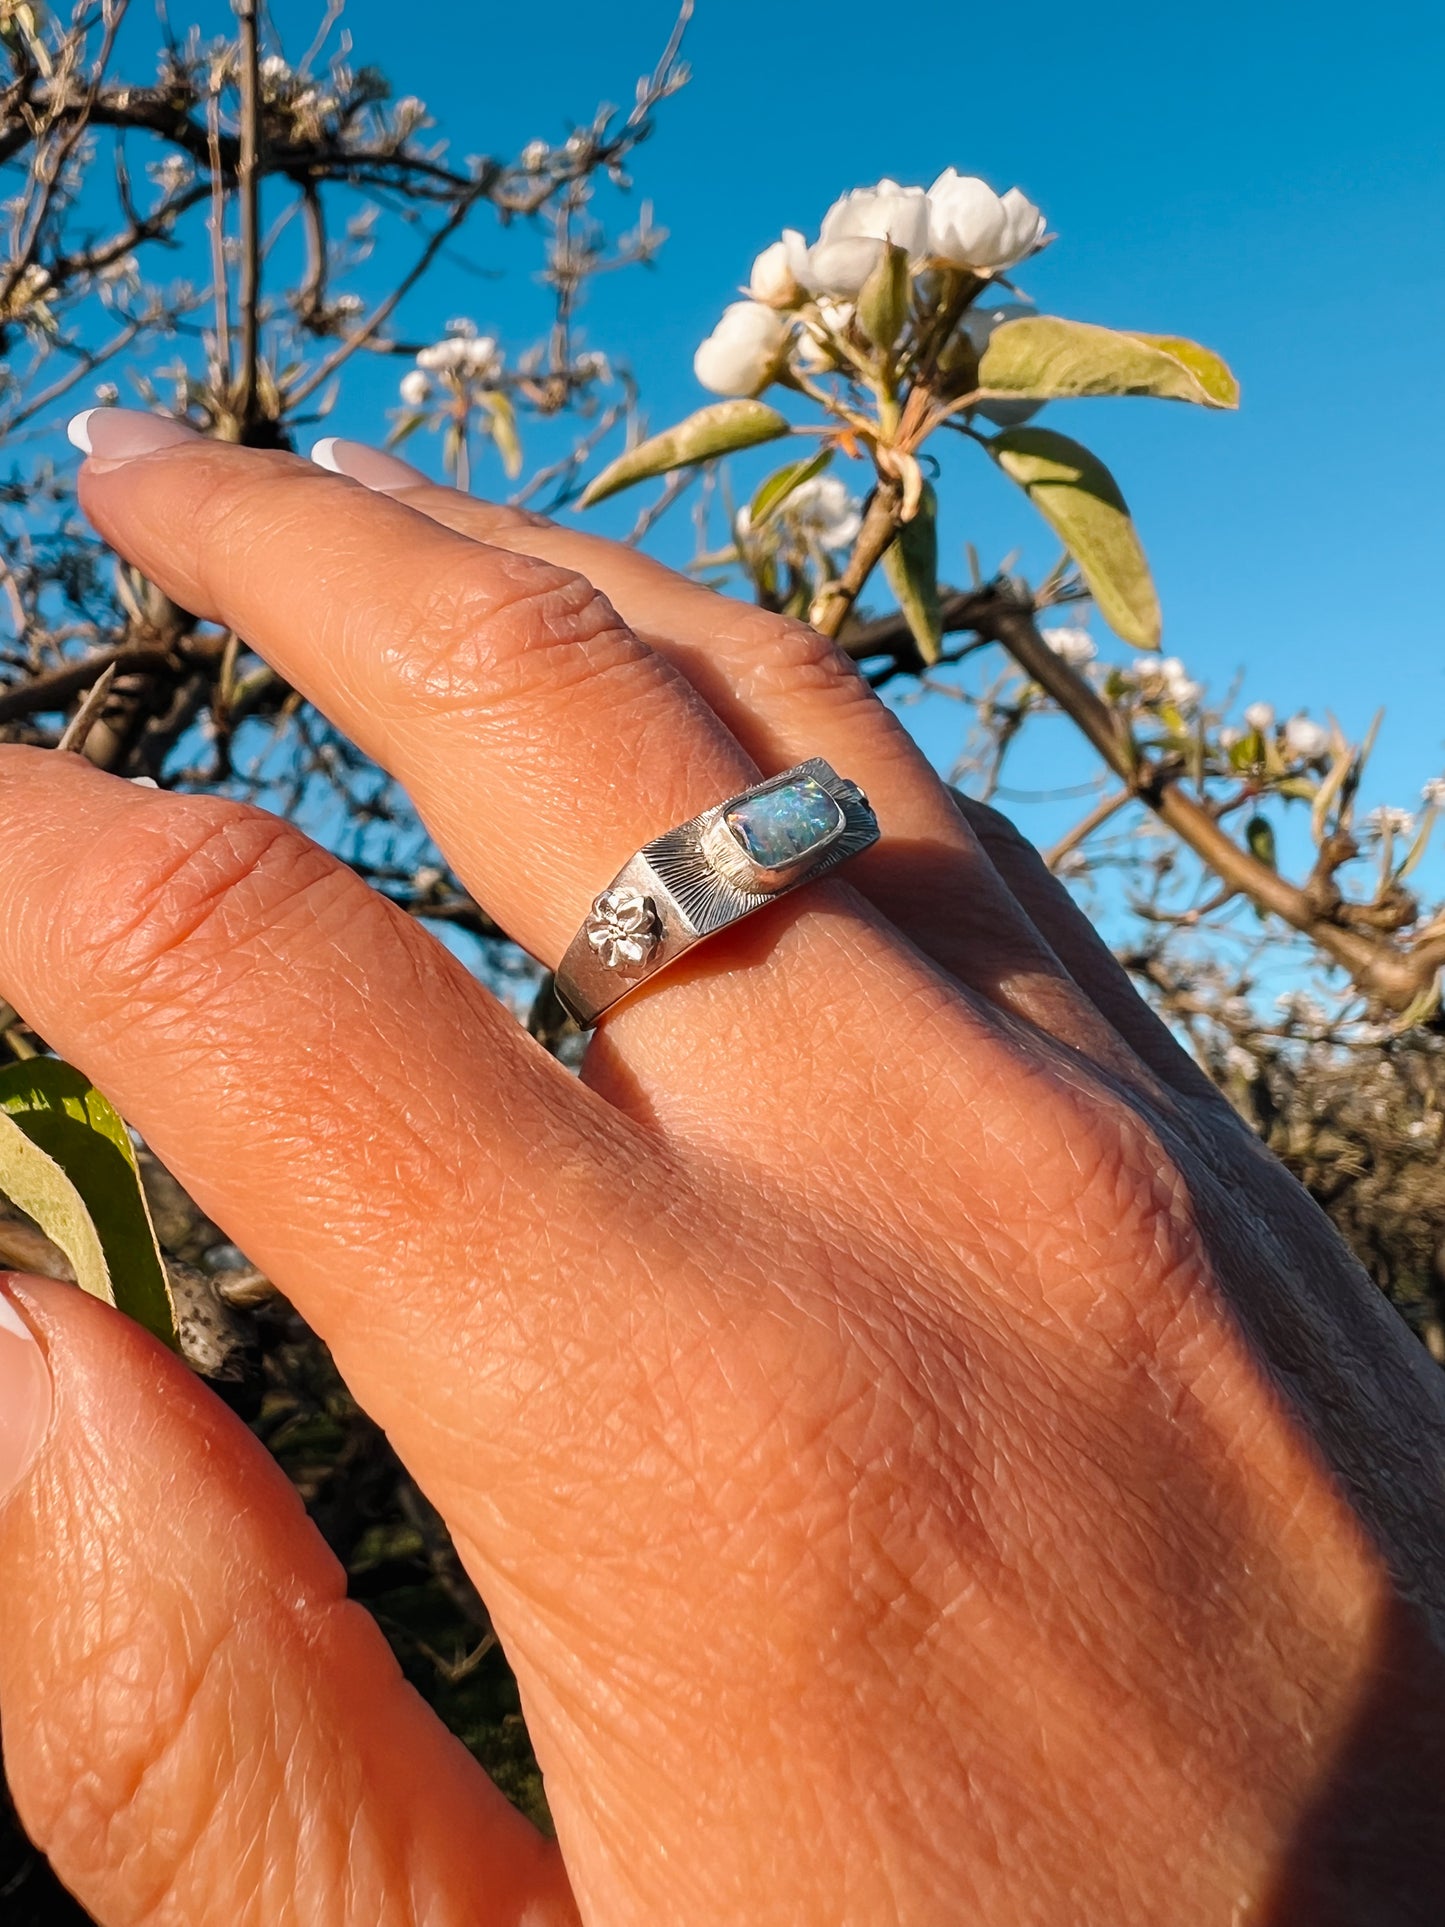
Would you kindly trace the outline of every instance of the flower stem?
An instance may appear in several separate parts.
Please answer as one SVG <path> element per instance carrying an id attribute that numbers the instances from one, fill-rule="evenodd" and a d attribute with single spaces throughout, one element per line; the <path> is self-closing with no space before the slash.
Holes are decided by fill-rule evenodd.
<path id="1" fill-rule="evenodd" d="M 871 497 L 858 538 L 842 576 L 824 587 L 815 598 L 809 615 L 813 626 L 832 638 L 837 636 L 872 572 L 899 532 L 902 497 L 902 486 L 894 479 L 881 477 Z"/>

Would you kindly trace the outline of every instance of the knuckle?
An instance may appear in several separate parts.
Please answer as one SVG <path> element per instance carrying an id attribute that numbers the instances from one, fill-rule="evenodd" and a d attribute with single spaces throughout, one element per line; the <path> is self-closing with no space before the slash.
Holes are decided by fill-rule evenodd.
<path id="1" fill-rule="evenodd" d="M 729 609 L 729 633 L 737 651 L 751 696 L 804 696 L 846 703 L 861 700 L 882 708 L 837 643 L 805 622 L 757 608 L 742 608 L 735 617 Z"/>
<path id="2" fill-rule="evenodd" d="M 158 797 L 124 813 L 103 845 L 79 859 L 67 893 L 68 962 L 94 990 L 124 998 L 173 994 L 177 977 L 213 967 L 219 955 L 233 955 L 260 929 L 271 928 L 282 916 L 318 915 L 321 897 L 346 875 L 298 829 L 264 810 L 224 799 Z"/>
<path id="3" fill-rule="evenodd" d="M 1015 855 L 1037 856 L 1034 848 L 1006 815 L 995 807 L 968 796 L 954 787 L 950 791 L 963 817 L 986 848 L 997 849 Z"/>
<path id="4" fill-rule="evenodd" d="M 649 652 L 622 623 L 607 600 L 583 575 L 524 556 L 498 550 L 481 565 L 468 556 L 433 579 L 379 652 L 379 672 L 407 709 L 441 713 L 506 708 L 541 695 L 548 700 L 621 665 L 647 660 Z"/>

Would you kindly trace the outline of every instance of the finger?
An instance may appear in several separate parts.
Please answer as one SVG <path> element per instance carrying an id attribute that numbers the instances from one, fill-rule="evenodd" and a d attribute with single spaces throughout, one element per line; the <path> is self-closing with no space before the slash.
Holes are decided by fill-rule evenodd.
<path id="1" fill-rule="evenodd" d="M 1229 1109 L 1221 1094 L 1135 990 L 1122 966 L 1033 846 L 1002 813 L 955 790 L 952 797 L 1007 886 L 1077 986 L 1105 1020 L 1164 1084 L 1187 1096 Z"/>
<path id="2" fill-rule="evenodd" d="M 184 607 L 234 629 L 406 788 L 427 825 L 487 909 L 535 956 L 556 963 L 597 891 L 642 842 L 757 779 L 755 768 L 689 684 L 631 633 L 592 585 L 564 569 L 472 543 L 404 507 L 285 454 L 245 450 L 193 436 L 136 459 L 104 459 L 105 447 L 131 446 L 128 411 L 96 410 L 90 421 L 97 454 L 82 470 L 81 495 L 88 514 L 109 541 Z"/>
<path id="3" fill-rule="evenodd" d="M 312 459 L 481 542 L 573 570 L 598 587 L 627 623 L 690 681 L 761 769 L 771 774 L 818 754 L 863 786 L 889 834 L 850 866 L 848 878 L 944 970 L 1003 1007 L 1135 1082 L 1139 1068 L 1075 986 L 1014 900 L 922 752 L 836 644 L 809 626 L 713 592 L 629 547 L 437 485 L 403 461 L 359 443 L 327 438 Z"/>
<path id="4" fill-rule="evenodd" d="M 103 1927 L 368 1927 L 402 1919 L 496 1927 L 561 1927 L 576 1920 L 558 1853 L 510 1806 L 405 1681 L 374 1622 L 345 1596 L 345 1576 L 303 1512 L 295 1492 L 252 1435 L 182 1365 L 136 1327 L 71 1287 L 13 1276 L 0 1296 L 0 1473 L 0 1699 L 7 1771 L 25 1829 Z"/>
<path id="5" fill-rule="evenodd" d="M 627 1122 L 551 1060 L 439 942 L 293 827 L 247 805 L 140 790 L 72 756 L 9 744 L 0 756 L 0 987 L 58 1053 L 85 1068 L 201 1206 L 279 1285 L 332 1346 L 344 1375 L 425 1481 L 454 1464 L 455 1427 L 469 1420 L 498 1440 L 558 1430 L 562 1385 L 539 1387 L 518 1412 L 517 1385 L 492 1362 L 525 1353 L 539 1319 L 597 1334 L 597 1370 L 619 1400 L 633 1387 L 628 1304 L 594 1291 L 599 1238 L 619 1196 L 653 1190 L 652 1149 Z"/>

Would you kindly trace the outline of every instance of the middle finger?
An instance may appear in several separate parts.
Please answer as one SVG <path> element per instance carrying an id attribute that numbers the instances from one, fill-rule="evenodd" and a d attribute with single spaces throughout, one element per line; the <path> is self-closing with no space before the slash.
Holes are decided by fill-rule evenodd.
<path id="1" fill-rule="evenodd" d="M 100 410 L 90 417 L 93 457 L 81 475 L 82 502 L 104 535 L 181 605 L 237 631 L 400 783 L 469 888 L 532 954 L 554 965 L 600 889 L 642 843 L 756 780 L 756 767 L 697 690 L 620 621 L 605 598 L 576 573 L 468 540 L 402 505 L 294 458 L 211 443 L 145 417 L 142 432 L 170 434 L 170 445 L 117 460 L 134 423 Z M 869 1085 L 873 1052 L 861 1046 L 908 1012 L 924 984 L 933 1001 L 951 1001 L 946 985 L 885 921 L 835 884 L 822 884 L 714 939 L 649 985 L 608 1022 L 604 1050 L 588 1060 L 611 1098 L 647 1115 L 666 1103 L 698 1128 L 786 1111 L 777 1054 L 800 1014 L 828 1010 L 830 1032 L 856 1025 L 859 1047 L 830 1053 L 830 1095 L 838 1096 L 850 1077 Z M 985 1013 L 960 1007 L 958 1015 L 979 1051 L 1003 1048 Z"/>

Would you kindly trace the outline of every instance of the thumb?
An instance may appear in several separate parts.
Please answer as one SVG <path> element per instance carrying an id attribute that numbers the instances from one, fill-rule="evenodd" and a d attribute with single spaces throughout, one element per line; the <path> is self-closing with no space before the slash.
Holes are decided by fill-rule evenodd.
<path id="1" fill-rule="evenodd" d="M 282 1474 L 246 1428 L 168 1352 L 127 1320 L 70 1286 L 12 1275 L 0 1281 L 0 1724 L 15 1803 L 28 1832 L 102 1927 L 369 1927 L 400 1920 L 502 1927 L 561 1927 L 575 1918 L 556 1849 L 512 1809 L 404 1680 L 374 1622 L 344 1596 L 344 1576 Z"/>

